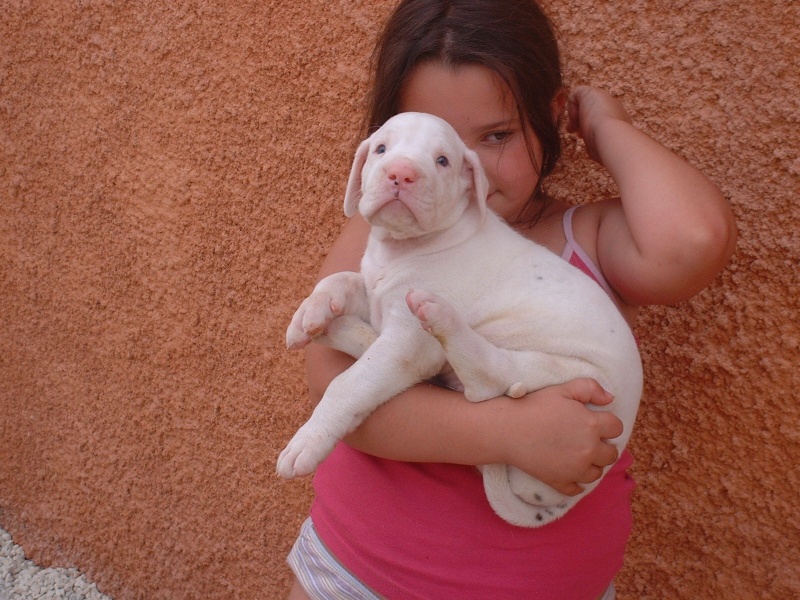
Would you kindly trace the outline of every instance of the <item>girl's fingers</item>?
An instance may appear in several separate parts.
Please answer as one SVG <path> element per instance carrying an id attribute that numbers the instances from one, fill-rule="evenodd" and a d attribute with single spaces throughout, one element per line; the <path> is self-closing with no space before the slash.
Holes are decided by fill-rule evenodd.
<path id="1" fill-rule="evenodd" d="M 586 404 L 593 404 L 601 406 L 609 404 L 615 398 L 610 393 L 603 389 L 596 380 L 589 378 L 579 378 L 568 382 L 564 384 L 568 395 L 573 399 Z"/>
<path id="2" fill-rule="evenodd" d="M 593 466 L 588 469 L 585 476 L 579 483 L 587 484 L 591 483 L 595 481 L 601 477 L 603 472 L 603 467 Z"/>
<path id="3" fill-rule="evenodd" d="M 594 466 L 601 468 L 614 464 L 618 458 L 619 453 L 616 447 L 608 443 L 604 443 L 598 453 Z"/>
<path id="4" fill-rule="evenodd" d="M 600 425 L 600 437 L 604 440 L 614 439 L 622 434 L 624 429 L 623 425 L 620 419 L 614 415 L 608 412 L 598 412 L 597 415 L 601 420 Z"/>
<path id="5" fill-rule="evenodd" d="M 570 496 L 574 496 L 581 493 L 584 489 L 576 483 L 567 484 L 555 486 L 552 488 L 565 495 Z"/>

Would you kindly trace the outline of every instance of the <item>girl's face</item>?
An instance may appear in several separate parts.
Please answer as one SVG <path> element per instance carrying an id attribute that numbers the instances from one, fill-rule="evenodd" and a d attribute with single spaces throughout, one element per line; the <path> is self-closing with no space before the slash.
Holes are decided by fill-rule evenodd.
<path id="1" fill-rule="evenodd" d="M 478 154 L 489 181 L 488 205 L 508 222 L 513 223 L 534 193 L 539 178 L 538 173 L 541 163 L 541 145 L 532 130 L 520 121 L 512 95 L 506 84 L 490 69 L 477 65 L 450 67 L 435 60 L 416 65 L 404 84 L 400 98 L 400 111 L 429 113 L 444 119 L 455 129 L 466 145 Z M 533 147 L 535 164 L 532 160 L 523 135 L 523 126 Z"/>

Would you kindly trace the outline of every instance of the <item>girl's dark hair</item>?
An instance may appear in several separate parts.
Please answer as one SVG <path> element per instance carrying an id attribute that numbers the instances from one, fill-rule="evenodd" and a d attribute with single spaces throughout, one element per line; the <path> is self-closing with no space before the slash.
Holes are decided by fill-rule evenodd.
<path id="1" fill-rule="evenodd" d="M 493 71 L 505 82 L 512 93 L 522 121 L 531 127 L 542 145 L 542 163 L 539 182 L 534 197 L 542 197 L 541 182 L 555 167 L 562 150 L 557 121 L 553 118 L 551 103 L 562 87 L 562 78 L 559 49 L 551 22 L 534 0 L 402 0 L 388 19 L 372 57 L 372 85 L 366 122 L 367 131 L 371 132 L 398 112 L 401 89 L 412 68 L 421 61 L 436 60 L 453 67 L 464 65 L 481 65 Z M 533 156 L 530 140 L 525 140 Z"/>

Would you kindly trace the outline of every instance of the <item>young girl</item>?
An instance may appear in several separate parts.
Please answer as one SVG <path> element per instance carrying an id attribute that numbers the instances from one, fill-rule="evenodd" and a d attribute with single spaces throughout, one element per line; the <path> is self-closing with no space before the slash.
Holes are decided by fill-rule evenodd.
<path id="1" fill-rule="evenodd" d="M 500 398 L 473 404 L 456 392 L 421 383 L 382 406 L 339 445 L 315 474 L 316 501 L 288 560 L 297 578 L 290 599 L 581 599 L 614 598 L 613 579 L 620 568 L 631 527 L 630 497 L 634 483 L 625 472 L 633 460 L 625 451 L 598 487 L 560 520 L 536 530 L 510 526 L 493 513 L 485 498 L 477 464 L 510 463 L 566 493 L 574 494 L 618 459 L 615 448 L 604 441 L 620 434 L 622 425 L 611 414 L 587 410 L 585 403 L 606 404 L 610 400 L 596 382 L 583 379 L 540 390 L 521 399 Z M 423 111 L 446 119 L 480 157 L 490 182 L 489 205 L 527 237 L 558 254 L 593 277 L 609 294 L 632 326 L 641 305 L 673 303 L 687 299 L 707 285 L 730 259 L 736 235 L 731 213 L 718 189 L 695 169 L 633 127 L 623 107 L 606 92 L 581 86 L 568 96 L 562 87 L 559 53 L 551 25 L 533 0 L 403 0 L 389 19 L 376 50 L 368 129 L 376 128 L 396 112 Z M 545 196 L 541 182 L 553 169 L 560 155 L 559 122 L 567 104 L 567 128 L 583 138 L 590 156 L 606 168 L 617 183 L 621 197 L 574 208 Z M 358 270 L 369 227 L 357 216 L 349 221 L 325 260 L 320 276 L 343 270 Z M 330 381 L 351 364 L 353 359 L 314 344 L 306 352 L 311 399 L 318 402 Z"/>

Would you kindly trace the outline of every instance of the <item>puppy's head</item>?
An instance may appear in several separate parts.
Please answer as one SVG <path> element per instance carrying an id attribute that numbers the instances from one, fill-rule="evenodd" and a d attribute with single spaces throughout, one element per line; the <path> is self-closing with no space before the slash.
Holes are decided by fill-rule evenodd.
<path id="1" fill-rule="evenodd" d="M 393 237 L 399 239 L 416 237 L 448 228 L 458 221 L 472 202 L 485 215 L 488 183 L 477 155 L 466 147 L 455 131 L 446 121 L 431 115 L 419 113 L 400 113 L 390 119 L 358 147 L 351 171 L 344 202 L 345 215 L 352 216 L 358 210 L 372 226 L 384 228 Z"/>

